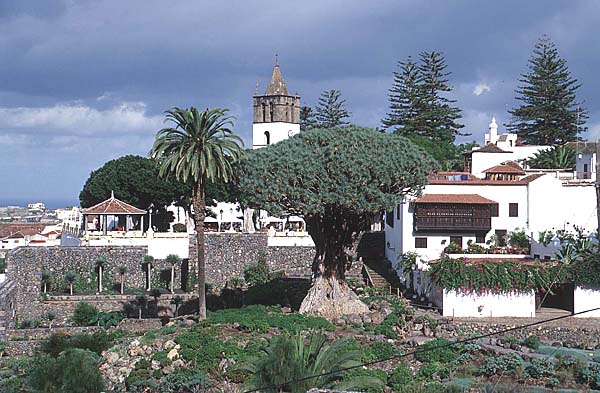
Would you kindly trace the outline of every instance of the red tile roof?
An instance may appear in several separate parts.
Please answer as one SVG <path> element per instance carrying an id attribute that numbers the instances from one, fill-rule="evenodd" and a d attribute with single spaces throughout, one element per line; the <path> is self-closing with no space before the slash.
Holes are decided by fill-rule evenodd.
<path id="1" fill-rule="evenodd" d="M 511 174 L 524 175 L 525 173 L 523 170 L 512 165 L 507 165 L 501 164 L 503 165 L 497 165 L 487 169 L 483 171 L 483 173 L 502 174 Z"/>
<path id="2" fill-rule="evenodd" d="M 30 236 L 41 233 L 48 224 L 42 223 L 0 223 L 0 238 L 4 238 L 9 236 L 18 232 L 25 236 Z"/>
<path id="3" fill-rule="evenodd" d="M 414 202 L 419 203 L 431 203 L 474 204 L 497 204 L 497 202 L 483 197 L 477 194 L 425 194 Z"/>
<path id="4" fill-rule="evenodd" d="M 135 207 L 117 199 L 112 196 L 110 198 L 91 207 L 83 209 L 83 214 L 95 214 L 114 215 L 129 214 L 138 215 L 145 214 L 146 211 Z"/>

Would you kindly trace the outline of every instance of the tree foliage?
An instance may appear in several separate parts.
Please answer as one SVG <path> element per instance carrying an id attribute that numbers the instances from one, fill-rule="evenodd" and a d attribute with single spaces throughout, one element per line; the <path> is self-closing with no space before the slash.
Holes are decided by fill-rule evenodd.
<path id="1" fill-rule="evenodd" d="M 317 123 L 315 117 L 316 115 L 312 108 L 308 106 L 302 106 L 300 109 L 300 127 L 301 131 L 309 130 L 316 127 Z"/>
<path id="2" fill-rule="evenodd" d="M 576 156 L 575 151 L 572 147 L 565 145 L 560 146 L 556 146 L 536 152 L 533 156 L 526 161 L 529 167 L 537 169 L 566 169 L 573 170 L 576 165 Z"/>
<path id="3" fill-rule="evenodd" d="M 549 38 L 544 36 L 536 44 L 528 65 L 528 71 L 521 75 L 520 84 L 516 91 L 516 99 L 521 102 L 520 106 L 510 111 L 511 121 L 507 126 L 508 129 L 517 133 L 524 143 L 536 145 L 555 145 L 578 139 L 578 132 L 586 132 L 585 124 L 587 117 L 587 112 L 576 99 L 576 93 L 581 84 L 572 77 L 565 60 L 559 56 L 557 48 Z"/>
<path id="4" fill-rule="evenodd" d="M 115 197 L 129 204 L 145 210 L 152 204 L 153 208 L 153 223 L 161 230 L 166 230 L 172 218 L 165 209 L 172 203 L 177 203 L 183 206 L 187 195 L 191 194 L 190 187 L 174 179 L 162 180 L 158 177 L 159 171 L 158 165 L 150 159 L 138 156 L 128 155 L 107 162 L 100 168 L 91 173 L 79 195 L 80 202 L 82 207 L 89 207 L 101 202 L 110 197 L 113 190 Z"/>
<path id="5" fill-rule="evenodd" d="M 446 96 L 452 91 L 448 78 L 449 74 L 442 52 L 420 52 L 418 65 L 409 57 L 407 61 L 399 63 L 399 71 L 394 73 L 394 83 L 389 93 L 390 105 L 390 111 L 382 122 L 386 128 L 402 135 L 421 135 L 432 141 L 450 144 L 454 141 L 457 135 L 466 135 L 459 132 L 464 126 L 456 122 L 461 116 L 461 110 L 452 105 L 456 102 Z"/>
<path id="6" fill-rule="evenodd" d="M 338 90 L 326 90 L 321 93 L 315 112 L 316 112 L 316 126 L 320 128 L 331 128 L 350 124 L 345 120 L 351 115 L 345 108 L 345 100 L 341 98 L 341 92 Z"/>
<path id="7" fill-rule="evenodd" d="M 155 142 L 149 155 L 159 163 L 159 174 L 161 178 L 173 177 L 182 182 L 192 185 L 192 196 L 197 237 L 199 298 L 199 318 L 206 319 L 205 286 L 204 233 L 204 223 L 206 203 L 206 184 L 210 182 L 229 182 L 233 176 L 233 163 L 239 159 L 244 153 L 242 140 L 229 128 L 233 126 L 232 118 L 227 115 L 227 110 L 221 109 L 207 109 L 201 112 L 193 107 L 188 109 L 174 108 L 166 112 L 166 121 L 172 123 L 174 127 L 163 128 L 157 132 Z"/>
<path id="8" fill-rule="evenodd" d="M 419 191 L 426 184 L 426 176 L 435 169 L 435 163 L 425 152 L 401 136 L 380 133 L 370 129 L 351 126 L 344 128 L 344 138 L 339 137 L 339 129 L 316 129 L 305 132 L 269 147 L 252 151 L 241 166 L 240 183 L 250 206 L 263 208 L 273 214 L 283 211 L 293 214 L 303 214 L 307 224 L 307 228 L 316 245 L 317 255 L 325 258 L 325 275 L 344 278 L 344 249 L 351 246 L 360 232 L 367 228 L 373 215 L 383 210 L 390 210 L 400 202 L 405 194 Z"/>
<path id="9" fill-rule="evenodd" d="M 411 135 L 407 138 L 417 145 L 429 154 L 438 162 L 440 171 L 462 171 L 464 168 L 464 153 L 472 150 L 472 148 L 479 145 L 475 141 L 457 145 L 453 143 L 442 143 L 433 141 L 422 135 Z"/>

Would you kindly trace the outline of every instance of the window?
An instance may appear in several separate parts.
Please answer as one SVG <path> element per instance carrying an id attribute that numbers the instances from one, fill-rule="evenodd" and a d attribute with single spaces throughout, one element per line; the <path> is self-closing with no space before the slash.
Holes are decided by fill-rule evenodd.
<path id="1" fill-rule="evenodd" d="M 499 208 L 498 204 L 492 204 L 491 207 L 491 217 L 499 217 Z"/>
<path id="2" fill-rule="evenodd" d="M 462 237 L 460 236 L 450 236 L 450 243 L 454 243 L 456 244 L 462 249 L 463 246 L 462 241 Z"/>
<path id="3" fill-rule="evenodd" d="M 476 238 L 475 243 L 481 244 L 485 244 L 486 240 L 486 235 L 484 234 L 476 234 Z"/>
<path id="4" fill-rule="evenodd" d="M 427 248 L 427 238 L 425 237 L 416 237 L 415 240 L 415 248 Z"/>
<path id="5" fill-rule="evenodd" d="M 544 256 L 544 261 L 551 261 L 551 256 Z"/>
<path id="6" fill-rule="evenodd" d="M 496 230 L 495 233 L 497 237 L 497 240 L 498 246 L 502 246 L 500 247 L 506 246 L 506 238 L 507 230 Z"/>
<path id="7" fill-rule="evenodd" d="M 386 212 L 385 220 L 386 224 L 392 228 L 394 227 L 394 218 L 393 209 L 392 211 Z"/>
<path id="8" fill-rule="evenodd" d="M 509 217 L 518 217 L 518 203 L 509 203 Z"/>
<path id="9" fill-rule="evenodd" d="M 534 254 L 534 259 L 539 260 L 540 258 L 540 254 Z"/>
<path id="10" fill-rule="evenodd" d="M 396 213 L 396 219 L 400 220 L 401 218 L 401 206 L 402 205 L 398 204 L 396 210 L 397 208 Z"/>

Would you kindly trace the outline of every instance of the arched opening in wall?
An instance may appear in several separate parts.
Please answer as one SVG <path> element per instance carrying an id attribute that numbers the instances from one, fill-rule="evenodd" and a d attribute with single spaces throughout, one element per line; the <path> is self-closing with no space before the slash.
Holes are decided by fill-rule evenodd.
<path id="1" fill-rule="evenodd" d="M 270 133 L 269 131 L 265 131 L 264 133 L 265 139 L 265 145 L 270 145 Z"/>
<path id="2" fill-rule="evenodd" d="M 271 102 L 269 103 L 270 115 L 270 121 L 273 122 L 274 120 L 274 107 L 273 102 Z"/>
<path id="3" fill-rule="evenodd" d="M 264 103 L 261 104 L 262 110 L 262 121 L 265 122 L 266 122 L 266 107 Z"/>

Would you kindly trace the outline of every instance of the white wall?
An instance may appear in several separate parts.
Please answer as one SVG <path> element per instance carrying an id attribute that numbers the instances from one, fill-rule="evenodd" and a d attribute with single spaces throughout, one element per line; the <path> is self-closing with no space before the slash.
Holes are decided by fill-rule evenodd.
<path id="1" fill-rule="evenodd" d="M 86 242 L 83 242 L 82 245 L 95 246 L 148 246 L 148 254 L 157 259 L 163 259 L 170 254 L 175 254 L 182 258 L 189 258 L 189 238 L 187 233 L 155 233 L 154 236 L 116 238 L 108 236 L 103 236 L 91 238 Z"/>
<path id="2" fill-rule="evenodd" d="M 535 317 L 535 295 L 533 290 L 526 292 L 495 293 L 487 292 L 482 294 L 472 293 L 465 293 L 454 290 L 443 290 L 442 304 L 435 304 L 443 309 L 443 316 L 466 317 Z M 435 301 L 439 301 L 439 295 L 434 297 Z"/>
<path id="3" fill-rule="evenodd" d="M 314 247 L 314 243 L 311 236 L 269 236 L 267 245 L 270 247 L 292 247 L 296 246 L 301 247 Z"/>
<path id="4" fill-rule="evenodd" d="M 580 312 L 600 307 L 600 287 L 576 286 L 574 292 L 574 313 Z M 600 310 L 591 312 L 577 315 L 575 317 L 584 318 L 600 318 Z"/>
<path id="5" fill-rule="evenodd" d="M 284 140 L 300 132 L 300 125 L 291 123 L 279 122 L 273 122 L 271 123 L 257 123 L 253 124 L 253 148 L 257 148 L 266 146 L 265 131 L 268 131 L 270 135 L 270 145 Z"/>
<path id="6" fill-rule="evenodd" d="M 483 171 L 506 161 L 519 161 L 531 157 L 540 150 L 544 150 L 549 148 L 549 146 L 518 146 L 507 149 L 507 153 L 497 153 L 475 152 L 472 153 L 472 162 L 471 173 L 476 176 L 482 178 L 486 177 Z"/>

